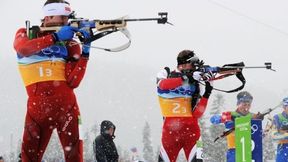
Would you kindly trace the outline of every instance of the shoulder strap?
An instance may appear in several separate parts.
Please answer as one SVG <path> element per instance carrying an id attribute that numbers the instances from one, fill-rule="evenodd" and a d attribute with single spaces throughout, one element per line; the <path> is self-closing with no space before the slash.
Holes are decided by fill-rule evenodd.
<path id="1" fill-rule="evenodd" d="M 200 89 L 199 84 L 200 83 L 196 82 L 193 84 L 195 87 L 195 91 L 192 95 L 191 105 L 192 109 L 192 113 L 194 111 L 196 107 L 195 107 L 198 102 L 199 98 L 201 97 L 200 94 Z"/>

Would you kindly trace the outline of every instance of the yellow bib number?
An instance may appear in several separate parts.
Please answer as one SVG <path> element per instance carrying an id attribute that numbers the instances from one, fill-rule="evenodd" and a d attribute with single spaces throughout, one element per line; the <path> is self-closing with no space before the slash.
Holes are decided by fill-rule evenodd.
<path id="1" fill-rule="evenodd" d="M 43 81 L 47 81 L 56 80 L 54 81 L 66 80 L 65 77 L 65 62 L 56 61 L 58 62 L 56 62 L 47 61 L 43 62 L 35 63 L 27 65 L 21 65 L 20 63 L 19 68 L 20 72 L 25 85 L 26 86 L 27 86 L 34 83 Z"/>
<path id="2" fill-rule="evenodd" d="M 159 101 L 162 114 L 165 117 L 192 117 L 191 106 L 191 98 L 174 98 L 168 99 L 160 97 L 159 96 Z"/>

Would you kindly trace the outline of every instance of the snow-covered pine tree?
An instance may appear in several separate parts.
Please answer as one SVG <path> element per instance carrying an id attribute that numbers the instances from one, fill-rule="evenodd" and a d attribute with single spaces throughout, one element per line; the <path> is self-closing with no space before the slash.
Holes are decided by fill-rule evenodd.
<path id="1" fill-rule="evenodd" d="M 160 154 L 160 146 L 158 145 L 156 150 L 155 151 L 155 159 L 154 157 L 155 161 L 154 159 L 155 162 L 158 161 Z"/>
<path id="2" fill-rule="evenodd" d="M 94 142 L 94 140 L 99 133 L 100 135 L 100 125 L 96 122 L 94 122 L 94 123 L 90 129 L 90 136 L 93 140 Z"/>
<path id="3" fill-rule="evenodd" d="M 87 162 L 92 162 L 94 161 L 93 146 L 93 141 L 90 136 L 90 134 L 88 130 L 87 129 L 84 135 L 83 144 L 83 149 L 84 161 Z"/>
<path id="4" fill-rule="evenodd" d="M 87 145 L 88 145 L 86 149 L 90 152 L 88 154 L 87 152 L 87 157 L 88 155 L 92 157 L 91 160 L 93 161 L 97 160 L 95 158 L 93 147 L 94 147 L 94 141 L 98 134 L 99 135 L 100 133 L 99 124 L 96 122 L 95 121 L 93 125 L 92 125 L 88 134 L 89 134 L 90 143 L 87 143 L 88 141 L 86 143 L 86 145 L 84 140 L 84 146 Z M 86 151 L 84 148 L 84 152 Z"/>
<path id="5" fill-rule="evenodd" d="M 276 150 L 275 143 L 274 143 L 270 134 L 266 134 L 263 138 L 263 161 L 265 162 L 271 160 L 269 161 L 274 161 L 275 159 Z"/>
<path id="6" fill-rule="evenodd" d="M 155 158 L 152 145 L 151 136 L 151 129 L 149 124 L 146 120 L 145 125 L 143 129 L 143 139 L 142 141 L 144 145 L 143 150 L 143 158 L 144 158 L 146 162 L 154 162 L 154 158 Z"/>
<path id="7" fill-rule="evenodd" d="M 209 130 L 209 134 L 208 134 L 210 138 L 206 139 L 204 138 L 206 138 L 203 134 L 202 137 L 204 143 L 203 150 L 203 151 L 206 157 L 205 156 L 205 161 L 210 162 L 225 162 L 226 160 L 227 143 L 225 139 L 219 139 L 218 141 L 214 142 L 214 139 L 218 136 L 222 134 L 225 129 L 225 126 L 223 125 L 210 125 L 208 129 Z M 214 115 L 215 114 L 221 114 L 224 109 L 224 105 L 225 101 L 223 95 L 219 94 L 215 94 L 214 97 L 210 111 L 210 116 Z M 208 117 L 208 121 L 210 121 L 209 119 Z"/>
<path id="8" fill-rule="evenodd" d="M 209 121 L 209 117 L 208 117 L 205 115 L 201 117 L 199 121 L 199 124 L 201 132 L 201 140 L 203 143 L 204 147 L 203 149 L 204 157 L 203 161 L 207 161 L 205 159 L 207 158 L 207 154 L 206 156 L 204 149 L 206 148 L 207 145 L 208 147 L 210 141 L 211 141 L 210 137 L 211 138 L 209 134 L 209 129 L 208 129 L 209 127 L 207 125 L 207 121 Z"/>

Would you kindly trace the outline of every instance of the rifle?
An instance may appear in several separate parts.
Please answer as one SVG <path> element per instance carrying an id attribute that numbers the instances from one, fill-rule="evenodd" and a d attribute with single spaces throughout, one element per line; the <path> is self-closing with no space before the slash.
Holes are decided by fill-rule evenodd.
<path id="1" fill-rule="evenodd" d="M 262 112 L 263 113 L 258 112 L 253 118 L 254 119 L 263 119 L 266 115 L 271 113 L 273 111 L 282 105 L 282 103 L 281 103 L 276 106 L 272 108 L 269 108 Z M 214 139 L 214 141 L 215 143 L 218 139 L 223 138 L 227 136 L 232 133 L 235 129 L 235 127 L 232 128 L 228 130 L 223 132 L 222 135 L 219 136 Z"/>
<path id="2" fill-rule="evenodd" d="M 84 38 L 80 32 L 76 33 L 81 43 L 86 44 L 86 43 L 90 43 L 96 40 L 115 32 L 120 32 L 125 35 L 128 40 L 129 41 L 125 44 L 117 48 L 107 49 L 108 48 L 93 47 L 96 48 L 101 49 L 112 52 L 116 52 L 121 51 L 126 49 L 130 46 L 131 42 L 130 34 L 128 30 L 126 29 L 127 25 L 127 22 L 152 21 L 157 21 L 158 24 L 168 24 L 173 25 L 172 23 L 168 22 L 168 13 L 166 12 L 159 12 L 158 14 L 159 18 L 146 18 L 128 19 L 122 18 L 110 20 L 102 20 L 98 19 L 92 20 L 81 18 L 76 18 L 75 13 L 76 12 L 72 12 L 72 13 L 69 17 L 69 25 L 80 29 L 84 29 L 90 32 L 91 37 L 87 39 Z M 37 33 L 42 32 L 50 31 L 55 32 L 59 31 L 61 28 L 61 26 L 50 27 L 46 27 L 34 26 L 30 27 L 30 21 L 27 20 L 25 23 L 26 23 L 27 36 L 30 38 L 36 35 Z"/>
<path id="3" fill-rule="evenodd" d="M 275 71 L 277 70 L 272 69 L 272 63 L 270 62 L 266 62 L 265 61 L 264 66 L 245 66 L 244 62 L 234 63 L 230 64 L 226 64 L 221 67 L 218 66 L 212 67 L 208 65 L 204 65 L 204 63 L 201 59 L 196 65 L 197 68 L 196 71 L 201 71 L 199 72 L 205 73 L 212 72 L 215 77 L 211 79 L 211 82 L 213 80 L 218 80 L 234 75 L 241 81 L 242 85 L 241 85 L 237 88 L 230 90 L 223 90 L 216 88 L 213 87 L 213 89 L 219 91 L 229 93 L 235 92 L 240 90 L 243 89 L 246 83 L 246 80 L 242 72 L 243 69 L 247 69 L 264 68 L 270 70 Z M 206 81 L 210 81 L 210 80 L 206 80 Z M 218 76 L 215 75 L 219 74 L 218 75 Z M 205 78 L 202 79 L 205 80 Z"/>

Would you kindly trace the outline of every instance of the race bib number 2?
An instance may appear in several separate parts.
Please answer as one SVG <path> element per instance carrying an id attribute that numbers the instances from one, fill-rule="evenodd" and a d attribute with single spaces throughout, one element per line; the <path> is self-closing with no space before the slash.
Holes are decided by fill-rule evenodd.
<path id="1" fill-rule="evenodd" d="M 189 98 L 176 98 L 168 99 L 160 97 L 159 96 L 159 101 L 161 109 L 162 115 L 165 117 L 190 117 L 192 116 L 191 107 L 191 99 Z"/>

